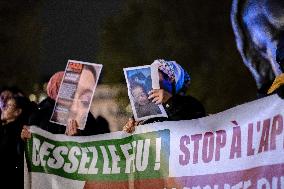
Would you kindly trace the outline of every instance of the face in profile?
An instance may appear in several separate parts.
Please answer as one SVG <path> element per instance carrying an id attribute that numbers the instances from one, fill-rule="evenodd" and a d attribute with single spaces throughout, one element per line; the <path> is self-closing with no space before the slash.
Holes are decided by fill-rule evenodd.
<path id="1" fill-rule="evenodd" d="M 96 77 L 95 68 L 92 66 L 88 65 L 84 65 L 78 84 L 76 92 L 74 96 L 74 100 L 71 106 L 68 120 L 76 120 L 80 128 L 82 128 L 84 123 L 85 123 L 88 113 L 89 109 L 89 106 L 92 100 L 93 91 L 96 81 Z"/>
<path id="2" fill-rule="evenodd" d="M 2 109 L 5 105 L 5 104 L 9 98 L 10 98 L 14 95 L 13 94 L 12 92 L 8 90 L 5 90 L 1 92 L 0 97 L 0 108 Z"/>
<path id="3" fill-rule="evenodd" d="M 142 86 L 136 85 L 138 86 L 135 86 L 132 90 L 132 94 L 134 98 L 134 101 L 140 105 L 145 105 L 149 103 L 150 101 L 148 100 L 148 96 Z"/>
<path id="4" fill-rule="evenodd" d="M 16 103 L 15 99 L 11 98 L 7 100 L 7 101 L 3 107 L 3 109 L 1 115 L 1 120 L 5 122 L 13 121 L 17 119 L 21 112 L 19 108 L 18 109 Z"/>

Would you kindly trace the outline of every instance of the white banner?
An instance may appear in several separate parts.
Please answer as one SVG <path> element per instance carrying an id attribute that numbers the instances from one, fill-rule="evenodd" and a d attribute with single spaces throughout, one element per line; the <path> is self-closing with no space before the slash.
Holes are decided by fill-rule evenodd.
<path id="1" fill-rule="evenodd" d="M 63 135 L 54 135 L 34 127 L 32 129 L 33 135 L 27 146 L 26 156 L 28 160 L 30 175 L 31 188 L 60 188 L 77 189 L 82 188 L 86 189 L 97 188 L 163 188 L 206 189 L 269 188 L 284 188 L 284 132 L 283 127 L 284 101 L 276 95 L 267 97 L 238 106 L 220 113 L 199 119 L 186 121 L 180 121 L 162 122 L 139 126 L 133 134 L 121 132 L 85 137 L 70 137 Z"/>

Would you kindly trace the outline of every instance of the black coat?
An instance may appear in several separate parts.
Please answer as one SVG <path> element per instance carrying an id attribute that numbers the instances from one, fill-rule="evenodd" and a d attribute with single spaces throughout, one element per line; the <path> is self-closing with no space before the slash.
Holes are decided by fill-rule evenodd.
<path id="1" fill-rule="evenodd" d="M 283 99 L 284 99 L 284 85 L 282 85 L 275 91 L 276 95 L 277 93 L 279 97 Z"/>
<path id="2" fill-rule="evenodd" d="M 142 125 L 143 124 L 165 121 L 171 121 L 188 120 L 200 118 L 206 116 L 205 108 L 204 107 L 200 101 L 199 101 L 195 98 L 191 96 L 185 96 L 175 95 L 172 97 L 165 103 L 163 105 L 168 116 L 168 118 L 163 117 L 153 118 L 143 121 Z"/>
<path id="3" fill-rule="evenodd" d="M 23 188 L 23 165 L 24 159 L 23 152 L 24 154 L 23 146 L 23 142 L 20 137 L 22 128 L 23 125 L 21 121 L 15 121 L 2 126 L 1 124 L 0 129 L 0 149 L 1 153 L 0 158 L 0 165 L 2 173 L 3 173 L 1 177 L 2 184 L 2 186 L 5 181 L 7 185 L 8 183 L 9 188 Z M 12 178 L 13 182 L 9 182 Z"/>
<path id="4" fill-rule="evenodd" d="M 54 100 L 48 97 L 44 100 L 38 105 L 38 110 L 32 114 L 29 121 L 29 125 L 34 125 L 39 127 L 44 130 L 45 130 L 54 134 L 64 134 L 66 129 L 66 127 L 49 121 L 51 116 L 52 115 L 55 102 Z M 99 116 L 96 120 L 91 113 L 89 113 L 87 119 L 85 129 L 80 131 L 79 135 L 85 136 L 92 135 L 101 134 L 110 132 L 108 123 L 104 118 Z"/>

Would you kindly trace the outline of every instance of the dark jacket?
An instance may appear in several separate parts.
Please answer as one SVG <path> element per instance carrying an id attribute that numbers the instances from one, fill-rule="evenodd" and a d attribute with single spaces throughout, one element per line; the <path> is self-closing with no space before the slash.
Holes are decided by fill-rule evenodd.
<path id="1" fill-rule="evenodd" d="M 23 164 L 24 160 L 23 155 L 23 142 L 20 137 L 23 124 L 19 121 L 15 121 L 5 125 L 1 125 L 0 130 L 0 147 L 1 155 L 0 157 L 2 176 L 1 175 L 2 186 L 6 181 L 9 187 L 10 188 L 23 188 Z M 11 179 L 15 181 L 11 183 Z"/>
<path id="2" fill-rule="evenodd" d="M 139 118 L 143 117 L 157 114 L 161 114 L 161 110 L 160 110 L 159 106 L 154 103 L 149 103 L 145 105 L 141 105 L 137 103 L 134 104 L 136 111 L 138 119 Z"/>
<path id="3" fill-rule="evenodd" d="M 283 99 L 284 99 L 284 85 L 282 85 L 277 89 L 276 89 L 275 93 L 278 94 L 279 97 Z"/>
<path id="4" fill-rule="evenodd" d="M 195 98 L 191 96 L 186 96 L 174 95 L 174 96 L 170 98 L 167 102 L 162 105 L 164 106 L 166 113 L 167 111 L 168 118 L 163 117 L 153 118 L 143 121 L 142 125 L 143 124 L 165 121 L 171 121 L 188 120 L 200 118 L 206 116 L 205 108 L 203 107 L 202 103 Z"/>
<path id="5" fill-rule="evenodd" d="M 49 121 L 52 114 L 55 102 L 54 100 L 48 97 L 46 99 L 41 102 L 38 106 L 38 110 L 30 116 L 29 125 L 35 125 L 41 128 L 41 129 L 45 130 L 54 134 L 63 134 L 65 133 L 66 127 Z M 85 129 L 79 131 L 79 135 L 85 136 L 92 135 L 101 134 L 110 132 L 109 128 L 108 123 L 104 118 L 99 116 L 96 120 L 91 113 L 89 113 L 87 119 Z"/>

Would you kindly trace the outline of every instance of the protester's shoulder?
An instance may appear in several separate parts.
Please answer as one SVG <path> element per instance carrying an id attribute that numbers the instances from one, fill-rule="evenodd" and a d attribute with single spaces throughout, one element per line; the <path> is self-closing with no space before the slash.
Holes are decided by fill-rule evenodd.
<path id="1" fill-rule="evenodd" d="M 51 114 L 54 108 L 55 101 L 52 99 L 48 97 L 38 104 L 37 113 L 38 114 L 46 114 L 48 117 L 50 113 Z"/>
<path id="2" fill-rule="evenodd" d="M 48 120 L 50 115 L 51 114 L 53 110 L 54 102 L 52 99 L 48 98 L 45 99 L 39 103 L 35 111 L 30 115 L 29 122 L 30 125 L 39 125 L 42 121 L 43 120 Z"/>
<path id="3" fill-rule="evenodd" d="M 55 101 L 52 99 L 48 97 L 42 101 L 38 104 L 38 108 L 39 110 L 44 109 L 49 109 L 54 107 Z"/>
<path id="4" fill-rule="evenodd" d="M 89 112 L 87 119 L 86 125 L 84 130 L 82 131 L 82 135 L 86 136 L 90 135 L 94 135 L 108 133 L 110 132 L 108 121 L 103 117 L 101 116 L 99 116 L 96 118 Z"/>
<path id="5" fill-rule="evenodd" d="M 171 99 L 171 100 L 170 104 L 166 105 L 166 110 L 172 120 L 188 120 L 202 117 L 206 116 L 206 112 L 204 107 L 202 103 L 196 98 L 192 96 L 186 96 L 174 95 Z"/>
<path id="6" fill-rule="evenodd" d="M 183 96 L 179 95 L 174 95 L 171 99 L 172 103 L 174 104 L 178 104 L 184 106 L 192 106 L 203 107 L 203 103 L 202 105 L 201 101 L 194 97 L 190 95 Z"/>
<path id="7" fill-rule="evenodd" d="M 186 102 L 185 105 L 188 105 L 188 108 L 192 108 L 201 113 L 199 114 L 202 115 L 201 117 L 205 116 L 206 114 L 205 108 L 202 102 L 196 98 L 192 96 L 184 96 L 185 99 L 188 99 L 184 101 Z"/>
<path id="8" fill-rule="evenodd" d="M 103 117 L 102 116 L 98 116 L 96 119 L 98 124 L 108 125 L 108 121 Z"/>

